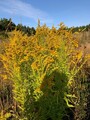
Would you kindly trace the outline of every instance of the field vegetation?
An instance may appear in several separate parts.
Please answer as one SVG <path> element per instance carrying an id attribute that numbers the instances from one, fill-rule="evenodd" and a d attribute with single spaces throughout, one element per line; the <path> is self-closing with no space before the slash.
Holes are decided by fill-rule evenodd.
<path id="1" fill-rule="evenodd" d="M 84 34 L 82 33 L 73 32 L 72 28 L 68 29 L 63 23 L 59 23 L 61 24 L 57 30 L 54 26 L 50 28 L 45 25 L 41 26 L 40 27 L 40 23 L 36 29 L 28 29 L 32 31 L 26 32 L 21 29 L 17 29 L 17 26 L 14 25 L 15 29 L 9 31 L 9 27 L 7 30 L 2 30 L 4 35 L 1 34 L 0 47 L 0 119 L 3 120 L 89 120 L 89 115 L 87 105 L 88 105 L 89 87 L 88 83 L 89 69 L 89 64 L 88 62 L 90 58 L 89 52 L 84 53 L 85 49 L 81 46 L 80 49 L 80 38 L 79 34 Z"/>

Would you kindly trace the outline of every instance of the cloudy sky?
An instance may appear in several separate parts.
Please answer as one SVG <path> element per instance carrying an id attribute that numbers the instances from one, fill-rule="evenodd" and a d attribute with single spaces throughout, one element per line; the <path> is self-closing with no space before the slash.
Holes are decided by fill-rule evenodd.
<path id="1" fill-rule="evenodd" d="M 42 24 L 46 23 L 47 25 L 47 26 L 51 27 L 53 25 L 57 26 L 60 22 L 64 22 L 65 25 L 70 27 L 73 26 L 78 26 L 90 24 L 90 0 L 0 0 L 0 18 L 12 18 L 13 22 L 17 24 L 20 23 L 22 23 L 24 25 L 36 27 L 38 19 L 40 19 L 41 23 Z"/>

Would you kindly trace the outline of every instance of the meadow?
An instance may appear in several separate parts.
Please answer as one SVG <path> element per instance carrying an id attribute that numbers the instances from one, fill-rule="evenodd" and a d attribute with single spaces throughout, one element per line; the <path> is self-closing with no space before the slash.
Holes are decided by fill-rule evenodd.
<path id="1" fill-rule="evenodd" d="M 73 32 L 72 29 L 67 29 L 63 23 L 59 23 L 61 24 L 57 30 L 53 25 L 51 29 L 45 25 L 42 26 L 38 25 L 35 33 L 29 36 L 21 31 L 16 29 L 9 33 L 8 38 L 6 37 L 4 41 L 0 40 L 0 98 L 0 120 L 89 120 L 90 115 L 88 110 L 89 88 L 89 83 L 88 79 L 90 79 L 90 73 L 89 75 L 90 68 L 89 63 L 90 57 L 89 52 L 90 48 L 88 42 L 79 42 L 83 39 L 84 32 L 79 33 L 77 32 Z"/>

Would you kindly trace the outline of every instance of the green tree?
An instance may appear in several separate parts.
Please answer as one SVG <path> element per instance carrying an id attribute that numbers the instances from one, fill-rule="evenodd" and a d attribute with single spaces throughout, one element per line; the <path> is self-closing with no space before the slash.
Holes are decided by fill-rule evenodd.
<path id="1" fill-rule="evenodd" d="M 16 25 L 13 23 L 11 17 L 9 20 L 5 18 L 1 19 L 0 20 L 0 31 L 6 31 L 4 30 L 9 31 L 11 31 L 15 29 Z"/>

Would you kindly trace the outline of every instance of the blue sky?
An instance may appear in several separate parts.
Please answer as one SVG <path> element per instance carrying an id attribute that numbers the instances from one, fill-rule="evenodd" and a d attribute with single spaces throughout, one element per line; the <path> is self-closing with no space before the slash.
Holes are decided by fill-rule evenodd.
<path id="1" fill-rule="evenodd" d="M 22 23 L 24 25 L 32 27 L 36 27 L 38 19 L 40 19 L 41 23 L 42 24 L 46 23 L 47 25 L 47 26 L 51 27 L 52 25 L 57 26 L 60 22 L 64 22 L 65 25 L 69 27 L 74 26 L 78 26 L 90 24 L 90 0 L 0 0 L 0 18 L 12 18 L 12 20 L 15 24 Z"/>

